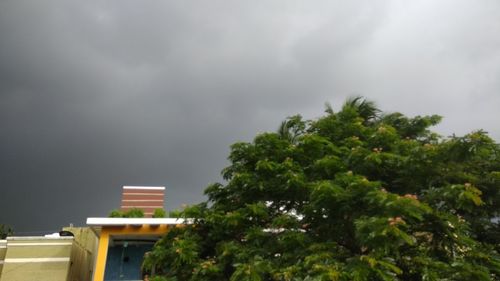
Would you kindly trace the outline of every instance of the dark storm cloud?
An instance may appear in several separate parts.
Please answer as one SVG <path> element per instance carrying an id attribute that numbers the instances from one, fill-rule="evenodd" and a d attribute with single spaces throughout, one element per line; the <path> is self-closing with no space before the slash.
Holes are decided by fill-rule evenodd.
<path id="1" fill-rule="evenodd" d="M 320 115 L 326 100 L 337 106 L 349 95 L 362 94 L 377 102 L 381 108 L 411 114 L 442 114 L 446 119 L 438 129 L 446 135 L 455 132 L 462 134 L 477 128 L 484 128 L 500 140 L 500 131 L 496 125 L 500 103 L 500 5 L 495 1 L 421 1 L 417 3 L 352 1 L 339 3 L 329 1 L 310 3 L 286 1 L 267 2 L 221 1 L 176 2 L 142 1 L 2 1 L 0 5 L 0 185 L 0 222 L 13 224 L 18 231 L 54 230 L 70 222 L 82 224 L 87 216 L 105 216 L 110 209 L 118 207 L 121 185 L 167 185 L 167 210 L 202 200 L 202 190 L 208 183 L 220 180 L 219 172 L 225 165 L 230 143 L 241 140 L 250 140 L 256 133 L 275 129 L 285 116 L 301 113 L 310 118 Z"/>

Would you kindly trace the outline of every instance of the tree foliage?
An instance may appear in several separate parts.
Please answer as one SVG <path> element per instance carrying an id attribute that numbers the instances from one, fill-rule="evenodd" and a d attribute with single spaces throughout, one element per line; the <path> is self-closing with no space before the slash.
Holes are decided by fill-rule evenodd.
<path id="1" fill-rule="evenodd" d="M 161 208 L 156 208 L 158 209 L 155 209 L 153 214 L 152 217 L 155 218 L 163 218 L 167 217 L 167 214 L 165 210 Z"/>
<path id="2" fill-rule="evenodd" d="M 9 226 L 4 224 L 0 224 L 0 239 L 4 239 L 8 236 L 13 234 L 13 229 Z"/>
<path id="3" fill-rule="evenodd" d="M 482 131 L 476 131 L 464 136 L 441 137 L 428 129 L 441 121 L 439 116 L 419 116 L 411 118 L 399 113 L 383 113 L 372 103 L 359 97 L 347 101 L 337 113 L 328 105 L 325 116 L 307 122 L 297 115 L 284 120 L 277 132 L 260 134 L 250 143 L 237 143 L 231 146 L 230 165 L 221 172 L 226 182 L 213 184 L 205 190 L 208 201 L 187 208 L 180 213 L 183 217 L 195 219 L 193 224 L 173 229 L 159 241 L 144 263 L 144 267 L 157 274 L 154 280 L 225 280 L 236 281 L 281 280 L 285 281 L 308 280 L 500 280 L 500 228 L 499 224 L 500 188 L 500 147 Z"/>
<path id="4" fill-rule="evenodd" d="M 142 209 L 136 208 L 131 208 L 131 209 L 125 212 L 121 210 L 114 210 L 110 212 L 109 217 L 120 218 L 143 218 L 144 216 L 144 212 Z"/>
<path id="5" fill-rule="evenodd" d="M 114 209 L 116 210 L 113 210 L 109 213 L 108 217 L 115 218 L 120 218 L 124 217 L 124 212 L 122 210 Z"/>

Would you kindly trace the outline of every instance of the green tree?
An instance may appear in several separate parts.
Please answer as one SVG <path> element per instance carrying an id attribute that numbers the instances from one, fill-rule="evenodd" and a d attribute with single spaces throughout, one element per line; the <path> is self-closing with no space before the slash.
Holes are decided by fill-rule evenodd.
<path id="1" fill-rule="evenodd" d="M 160 208 L 156 208 L 158 209 L 155 209 L 153 214 L 152 217 L 155 218 L 163 218 L 167 217 L 167 214 L 165 210 Z"/>
<path id="2" fill-rule="evenodd" d="M 115 218 L 123 218 L 125 214 L 124 213 L 123 211 L 116 209 L 114 210 L 113 210 L 109 213 L 108 217 Z"/>
<path id="3" fill-rule="evenodd" d="M 144 211 L 141 209 L 137 208 L 133 208 L 125 212 L 121 210 L 114 210 L 109 213 L 108 217 L 121 218 L 143 218 L 144 216 Z"/>
<path id="4" fill-rule="evenodd" d="M 187 208 L 181 212 L 182 217 L 195 219 L 193 224 L 173 229 L 158 243 L 145 261 L 145 267 L 157 274 L 156 280 L 229 280 L 233 281 L 282 280 L 287 281 L 310 280 L 500 280 L 500 226 L 500 146 L 480 130 L 461 137 L 455 136 L 444 138 L 428 129 L 442 120 L 439 116 L 419 116 L 411 118 L 399 113 L 382 113 L 373 103 L 359 97 L 347 101 L 337 113 L 328 105 L 326 114 L 317 120 L 305 121 L 298 115 L 284 121 L 277 132 L 260 134 L 250 143 L 237 143 L 231 146 L 230 165 L 221 172 L 227 183 L 212 184 L 205 191 L 208 201 Z"/>
<path id="5" fill-rule="evenodd" d="M 0 224 L 0 239 L 4 239 L 8 236 L 13 234 L 13 231 L 11 227 L 7 225 L 3 224 Z"/>
<path id="6" fill-rule="evenodd" d="M 124 213 L 124 217 L 129 218 L 143 218 L 144 216 L 144 211 L 142 209 L 136 208 L 131 208 L 131 209 Z"/>

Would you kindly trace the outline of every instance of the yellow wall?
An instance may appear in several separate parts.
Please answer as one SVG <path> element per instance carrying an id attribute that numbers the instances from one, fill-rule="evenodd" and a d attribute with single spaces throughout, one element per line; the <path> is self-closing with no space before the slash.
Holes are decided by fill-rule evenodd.
<path id="1" fill-rule="evenodd" d="M 101 232 L 99 240 L 98 249 L 95 268 L 93 281 L 104 281 L 104 276 L 108 249 L 110 236 L 131 235 L 164 235 L 168 230 L 170 226 L 164 225 L 139 225 L 137 226 L 128 225 L 124 226 L 103 226 Z"/>

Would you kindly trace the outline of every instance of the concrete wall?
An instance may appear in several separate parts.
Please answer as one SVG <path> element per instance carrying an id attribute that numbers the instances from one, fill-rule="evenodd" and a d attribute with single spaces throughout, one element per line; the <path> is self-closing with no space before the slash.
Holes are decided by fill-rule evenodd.
<path id="1" fill-rule="evenodd" d="M 94 261 L 97 250 L 98 237 L 89 227 L 67 227 L 62 230 L 72 232 L 75 236 L 71 251 L 71 263 L 68 277 L 68 281 L 90 281 L 92 278 Z"/>
<path id="2" fill-rule="evenodd" d="M 66 281 L 68 276 L 70 265 L 70 257 L 73 245 L 73 237 L 59 237 L 55 238 L 51 237 L 7 237 L 7 249 L 1 274 L 0 281 Z"/>
<path id="3" fill-rule="evenodd" d="M 97 236 L 90 228 L 84 227 L 69 227 L 62 229 L 71 232 L 76 236 L 72 237 L 8 237 L 7 240 L 0 240 L 0 281 L 91 281 L 93 272 L 92 272 L 98 240 Z"/>

